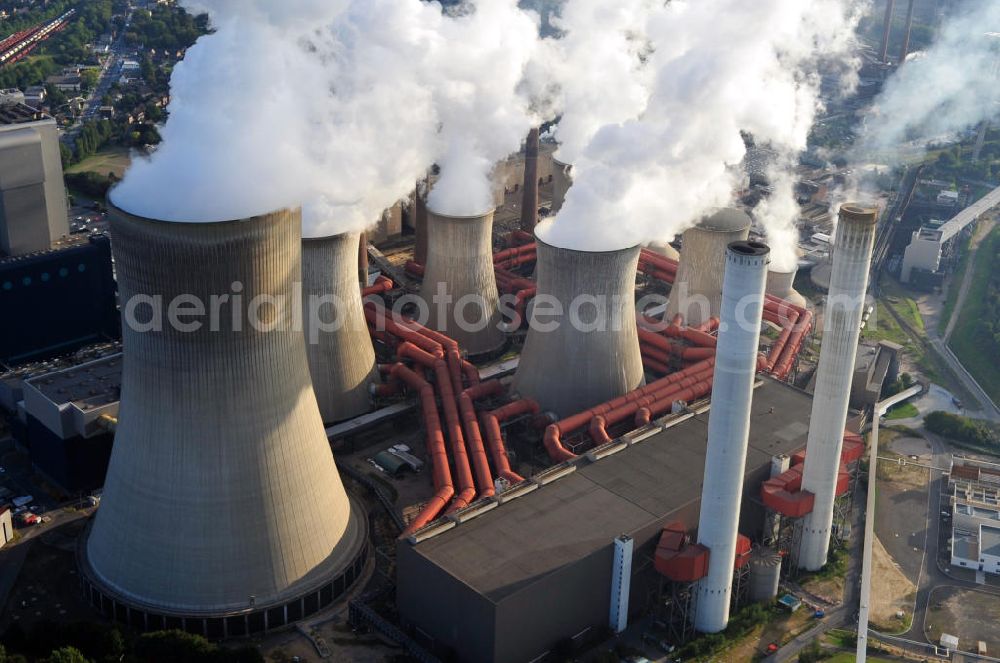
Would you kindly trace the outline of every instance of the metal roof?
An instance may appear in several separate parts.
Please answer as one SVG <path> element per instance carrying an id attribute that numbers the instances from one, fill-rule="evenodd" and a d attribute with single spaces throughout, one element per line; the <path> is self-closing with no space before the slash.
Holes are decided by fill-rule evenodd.
<path id="1" fill-rule="evenodd" d="M 416 552 L 496 602 L 533 579 L 585 557 L 608 544 L 622 533 L 630 534 L 665 520 L 669 515 L 699 500 L 703 476 L 709 412 L 702 413 L 616 454 L 587 465 L 570 474 L 439 535 L 416 544 Z M 772 455 L 794 452 L 805 445 L 811 406 L 809 394 L 767 378 L 755 391 L 747 466 L 751 471 L 770 465 Z"/>

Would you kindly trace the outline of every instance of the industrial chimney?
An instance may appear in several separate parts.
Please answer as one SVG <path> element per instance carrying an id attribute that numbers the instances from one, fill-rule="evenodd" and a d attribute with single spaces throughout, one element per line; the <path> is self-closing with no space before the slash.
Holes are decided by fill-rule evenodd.
<path id="1" fill-rule="evenodd" d="M 697 326 L 712 317 L 718 317 L 720 313 L 723 280 L 726 264 L 727 248 L 732 242 L 743 241 L 748 238 L 751 220 L 747 214 L 737 209 L 725 208 L 703 219 L 697 226 L 690 228 L 684 232 L 678 271 L 671 293 L 667 316 L 668 321 L 680 312 L 688 326 Z"/>
<path id="2" fill-rule="evenodd" d="M 871 263 L 878 210 L 853 204 L 846 204 L 841 207 L 833 252 L 833 267 L 825 314 L 825 321 L 804 464 L 802 490 L 815 494 L 814 509 L 803 520 L 798 565 L 809 571 L 817 571 L 826 564 L 833 518 L 836 487 L 840 467 L 843 436 L 848 412 L 852 380 Z"/>
<path id="3" fill-rule="evenodd" d="M 914 11 L 915 0 L 909 0 L 907 13 L 906 17 L 900 56 L 899 65 L 902 65 L 906 60 L 909 54 L 910 41 L 911 37 Z"/>
<path id="4" fill-rule="evenodd" d="M 293 322 L 295 284 L 301 277 L 301 215 L 288 210 L 246 219 L 214 223 L 167 222 L 139 217 L 111 208 L 113 246 L 124 316 L 122 398 L 115 442 L 99 511 L 85 545 L 82 566 L 93 601 L 105 606 L 129 607 L 129 622 L 162 628 L 174 618 L 187 629 L 222 635 L 276 627 L 329 605 L 347 567 L 353 568 L 365 548 L 365 517 L 352 508 L 333 460 L 311 384 L 303 336 Z M 353 278 L 356 256 L 347 261 Z M 156 311 L 167 311 L 158 325 Z"/>
<path id="5" fill-rule="evenodd" d="M 880 56 L 880 60 L 883 64 L 887 64 L 889 42 L 891 34 L 893 14 L 894 10 L 895 0 L 886 0 L 886 8 L 884 17 L 882 41 Z"/>
<path id="6" fill-rule="evenodd" d="M 551 211 L 551 216 L 554 216 L 561 208 L 565 200 L 566 194 L 572 183 L 572 165 L 564 163 L 553 157 L 553 165 L 552 169 L 553 179 L 553 187 L 552 202 L 550 207 Z"/>
<path id="7" fill-rule="evenodd" d="M 369 386 L 378 376 L 375 354 L 365 320 L 356 265 L 360 242 L 358 233 L 346 233 L 329 237 L 304 239 L 302 253 L 302 282 L 304 327 L 310 372 L 323 421 L 330 423 L 352 418 L 371 410 Z"/>
<path id="8" fill-rule="evenodd" d="M 496 283 L 492 255 L 493 210 L 474 216 L 465 217 L 449 216 L 428 208 L 428 254 L 421 294 L 428 306 L 430 315 L 429 326 L 452 337 L 469 355 L 479 355 L 495 351 L 502 347 L 506 339 L 500 325 L 499 296 Z"/>
<path id="9" fill-rule="evenodd" d="M 520 229 L 526 232 L 533 232 L 538 218 L 538 167 L 539 145 L 539 128 L 532 128 L 529 133 L 526 144 L 526 151 L 524 171 L 523 194 L 520 225 Z"/>
<path id="10" fill-rule="evenodd" d="M 797 272 L 797 268 L 790 271 L 780 271 L 772 268 L 767 272 L 766 293 L 787 301 L 790 304 L 804 309 L 808 303 L 804 296 L 794 289 L 793 285 Z"/>
<path id="11" fill-rule="evenodd" d="M 635 317 L 635 277 L 640 250 L 638 246 L 614 251 L 592 252 L 561 248 L 545 243 L 537 236 L 537 294 L 531 316 L 531 322 L 514 381 L 514 388 L 521 396 L 534 399 L 544 411 L 553 413 L 562 418 L 624 394 L 640 386 L 644 378 Z M 561 311 L 552 315 L 557 303 Z"/>
<path id="12" fill-rule="evenodd" d="M 750 416 L 763 309 L 764 289 L 770 249 L 760 242 L 735 242 L 729 245 L 726 256 L 719 331 L 708 430 L 708 439 L 697 542 L 710 550 L 708 575 L 697 583 L 695 629 L 707 633 L 718 633 L 728 624 L 750 424 Z"/>

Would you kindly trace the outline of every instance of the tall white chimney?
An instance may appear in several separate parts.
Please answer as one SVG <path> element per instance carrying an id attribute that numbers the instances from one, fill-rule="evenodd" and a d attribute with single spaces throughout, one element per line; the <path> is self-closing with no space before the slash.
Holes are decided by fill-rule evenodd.
<path id="1" fill-rule="evenodd" d="M 848 411 L 851 386 L 871 265 L 878 210 L 853 204 L 846 204 L 841 207 L 834 248 L 831 281 L 826 304 L 824 329 L 804 465 L 802 490 L 815 494 L 814 509 L 803 520 L 798 565 L 809 571 L 817 571 L 826 564 L 833 520 L 836 487 L 839 471 L 843 437 Z"/>

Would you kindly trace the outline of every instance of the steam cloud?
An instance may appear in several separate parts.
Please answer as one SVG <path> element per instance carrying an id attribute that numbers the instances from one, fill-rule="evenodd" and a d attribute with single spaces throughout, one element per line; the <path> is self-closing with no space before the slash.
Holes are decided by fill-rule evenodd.
<path id="1" fill-rule="evenodd" d="M 842 0 L 764 0 L 750 4 L 741 0 L 702 0 L 698 2 L 673 2 L 650 11 L 641 32 L 651 48 L 647 65 L 651 70 L 644 109 L 636 119 L 611 119 L 597 130 L 574 163 L 574 183 L 556 219 L 539 230 L 544 240 L 555 245 L 592 251 L 617 249 L 652 240 L 670 237 L 696 222 L 705 212 L 731 202 L 735 181 L 733 169 L 740 164 L 746 152 L 741 132 L 750 132 L 758 142 L 787 157 L 802 151 L 819 106 L 819 76 L 814 72 L 821 59 L 847 59 L 857 17 L 855 3 Z M 780 189 L 764 215 L 776 256 L 794 255 L 795 243 L 789 240 L 787 206 Z M 564 119 L 581 110 L 570 104 L 564 108 Z"/>
<path id="2" fill-rule="evenodd" d="M 276 4 L 262 0 L 189 0 L 185 7 L 210 13 L 216 32 L 199 40 L 173 72 L 169 118 L 162 131 L 163 142 L 150 158 L 135 160 L 122 183 L 111 193 L 115 204 L 132 213 L 166 220 L 204 222 L 227 220 L 303 205 L 306 236 L 322 236 L 363 229 L 379 219 L 381 212 L 408 194 L 432 162 L 443 166 L 434 200 L 439 211 L 452 214 L 477 213 L 491 207 L 489 175 L 494 162 L 516 150 L 531 121 L 526 102 L 515 95 L 522 69 L 538 39 L 536 20 L 518 9 L 514 0 L 471 0 L 452 15 L 443 14 L 440 4 L 409 0 L 296 0 Z"/>
<path id="3" fill-rule="evenodd" d="M 876 101 L 876 114 L 870 120 L 859 144 L 860 153 L 895 151 L 904 140 L 919 149 L 934 141 L 951 139 L 955 133 L 999 116 L 998 94 L 1000 59 L 1000 4 L 993 0 L 971 0 L 960 7 L 945 21 L 935 42 L 927 51 L 913 54 L 887 82 L 883 91 Z M 898 161 L 899 153 L 890 155 Z"/>

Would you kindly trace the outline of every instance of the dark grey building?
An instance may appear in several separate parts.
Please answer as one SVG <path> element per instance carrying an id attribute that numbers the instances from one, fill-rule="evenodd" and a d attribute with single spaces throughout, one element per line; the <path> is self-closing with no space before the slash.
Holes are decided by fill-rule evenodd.
<path id="1" fill-rule="evenodd" d="M 21 103 L 0 104 L 0 254 L 12 256 L 50 249 L 52 243 L 69 233 L 66 199 L 57 128 L 53 118 Z"/>
<path id="2" fill-rule="evenodd" d="M 698 414 L 674 416 L 630 435 L 631 443 L 618 452 L 593 461 L 583 456 L 568 467 L 572 471 L 416 545 L 404 540 L 398 544 L 397 603 L 404 626 L 446 658 L 478 663 L 520 663 L 543 660 L 566 640 L 604 633 L 608 627 L 614 538 L 625 533 L 635 540 L 629 610 L 633 616 L 651 609 L 661 583 L 651 561 L 663 524 L 680 519 L 690 531 L 697 526 L 706 449 L 708 410 L 701 407 Z M 740 532 L 757 539 L 764 510 L 759 499 L 760 484 L 769 477 L 772 456 L 804 448 L 811 407 L 811 396 L 785 384 L 766 378 L 755 391 Z"/>

